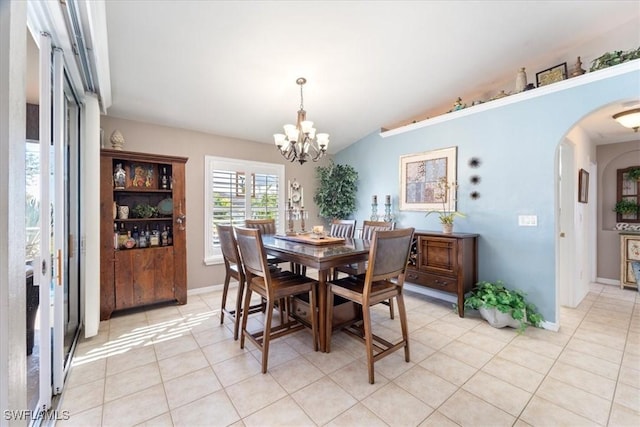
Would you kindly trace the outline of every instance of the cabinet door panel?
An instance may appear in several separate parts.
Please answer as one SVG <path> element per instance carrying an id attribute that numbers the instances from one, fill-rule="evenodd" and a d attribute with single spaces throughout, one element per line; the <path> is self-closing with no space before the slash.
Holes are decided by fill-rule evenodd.
<path id="1" fill-rule="evenodd" d="M 166 248 L 158 249 L 155 259 L 156 264 L 155 269 L 156 276 L 154 285 L 155 293 L 155 299 L 159 301 L 164 300 L 170 300 L 174 299 L 174 262 L 173 249 L 169 247 Z"/>
<path id="2" fill-rule="evenodd" d="M 458 269 L 457 251 L 457 239 L 426 237 L 421 236 L 418 243 L 420 248 L 419 252 L 418 269 L 438 274 L 444 274 L 455 275 Z"/>
<path id="3" fill-rule="evenodd" d="M 145 304 L 154 302 L 154 279 L 155 274 L 154 270 L 155 266 L 154 260 L 156 251 L 151 249 L 135 251 L 134 262 L 134 273 L 133 278 L 135 298 L 137 304 Z"/>
<path id="4" fill-rule="evenodd" d="M 133 286 L 133 265 L 131 252 L 123 251 L 115 251 L 115 261 L 114 265 L 115 273 L 115 309 L 129 308 L 135 306 L 135 302 Z"/>

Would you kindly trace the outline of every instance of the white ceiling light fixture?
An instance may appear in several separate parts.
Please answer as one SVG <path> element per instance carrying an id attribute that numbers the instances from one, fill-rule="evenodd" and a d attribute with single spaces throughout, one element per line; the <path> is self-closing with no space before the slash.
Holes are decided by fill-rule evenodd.
<path id="1" fill-rule="evenodd" d="M 306 82 L 306 78 L 300 77 L 295 81 L 300 87 L 300 108 L 297 113 L 297 121 L 296 125 L 288 124 L 284 126 L 285 134 L 274 134 L 274 141 L 280 152 L 283 157 L 292 162 L 297 160 L 301 165 L 310 159 L 315 162 L 325 155 L 329 142 L 329 134 L 325 133 L 317 133 L 312 121 L 306 121 L 306 112 L 303 105 L 303 86 Z"/>
<path id="2" fill-rule="evenodd" d="M 613 118 L 623 126 L 632 129 L 637 133 L 640 126 L 640 108 L 634 109 L 618 113 L 612 116 Z"/>

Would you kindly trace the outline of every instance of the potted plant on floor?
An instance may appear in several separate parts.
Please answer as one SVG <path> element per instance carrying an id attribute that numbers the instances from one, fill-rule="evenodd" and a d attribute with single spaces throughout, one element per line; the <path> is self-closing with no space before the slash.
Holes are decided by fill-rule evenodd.
<path id="1" fill-rule="evenodd" d="M 518 329 L 519 334 L 523 332 L 529 324 L 539 327 L 543 320 L 542 316 L 534 305 L 526 301 L 526 294 L 519 290 L 513 290 L 506 288 L 502 281 L 490 282 L 482 281 L 477 284 L 469 295 L 465 298 L 464 307 L 466 308 L 478 310 L 483 318 L 488 321 L 491 326 L 498 328 L 509 326 Z"/>

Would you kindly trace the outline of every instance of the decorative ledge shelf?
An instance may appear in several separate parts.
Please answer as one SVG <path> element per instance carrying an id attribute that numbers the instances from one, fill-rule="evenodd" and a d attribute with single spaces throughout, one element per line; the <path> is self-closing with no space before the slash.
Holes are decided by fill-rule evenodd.
<path id="1" fill-rule="evenodd" d="M 538 88 L 515 94 L 502 98 L 448 113 L 437 116 L 420 121 L 384 131 L 379 132 L 382 138 L 397 135 L 451 120 L 516 103 L 579 86 L 640 70 L 640 58 L 629 62 L 585 74 Z"/>

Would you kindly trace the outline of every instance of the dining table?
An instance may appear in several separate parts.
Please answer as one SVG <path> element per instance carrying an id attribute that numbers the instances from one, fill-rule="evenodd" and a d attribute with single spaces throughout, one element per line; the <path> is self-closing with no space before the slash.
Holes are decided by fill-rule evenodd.
<path id="1" fill-rule="evenodd" d="M 319 347 L 320 351 L 327 352 L 327 335 L 326 331 L 327 317 L 327 279 L 332 268 L 343 265 L 366 261 L 368 258 L 371 241 L 357 238 L 343 238 L 326 240 L 322 239 L 314 239 L 307 236 L 275 235 L 262 235 L 265 252 L 280 259 L 318 270 L 318 301 Z"/>

